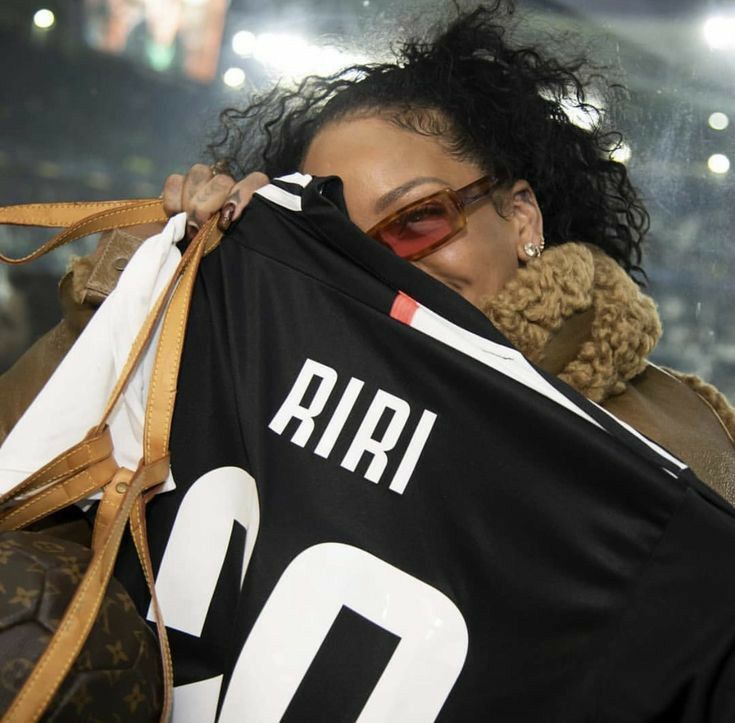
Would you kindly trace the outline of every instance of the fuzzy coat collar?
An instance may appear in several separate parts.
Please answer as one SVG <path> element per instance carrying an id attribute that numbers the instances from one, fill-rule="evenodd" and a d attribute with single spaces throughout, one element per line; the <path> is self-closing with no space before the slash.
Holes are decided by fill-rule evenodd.
<path id="1" fill-rule="evenodd" d="M 643 371 L 648 357 L 661 335 L 661 325 L 653 300 L 644 294 L 616 262 L 594 246 L 567 243 L 548 249 L 540 258 L 532 260 L 517 273 L 499 294 L 483 303 L 481 309 L 498 329 L 528 358 L 545 370 L 557 376 L 588 398 L 599 403 L 624 391 L 628 381 Z"/>

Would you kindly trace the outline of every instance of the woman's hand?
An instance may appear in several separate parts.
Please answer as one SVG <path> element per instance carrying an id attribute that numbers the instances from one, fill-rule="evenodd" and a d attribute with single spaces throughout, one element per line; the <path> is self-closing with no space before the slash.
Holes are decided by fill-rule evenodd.
<path id="1" fill-rule="evenodd" d="M 209 218 L 222 209 L 218 225 L 221 231 L 226 231 L 232 223 L 239 218 L 256 190 L 269 183 L 269 178 L 261 172 L 253 172 L 238 182 L 225 173 L 218 173 L 214 176 L 211 168 L 203 164 L 194 164 L 186 175 L 176 174 L 169 175 L 165 181 L 162 198 L 165 211 L 170 216 L 185 211 L 187 215 L 187 237 L 192 238 Z"/>

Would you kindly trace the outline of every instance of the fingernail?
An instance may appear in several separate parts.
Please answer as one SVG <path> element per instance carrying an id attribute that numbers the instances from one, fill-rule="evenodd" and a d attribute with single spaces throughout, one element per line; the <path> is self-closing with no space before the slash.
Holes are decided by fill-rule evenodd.
<path id="1" fill-rule="evenodd" d="M 186 235 L 188 240 L 193 239 L 197 234 L 199 230 L 199 226 L 193 222 L 188 222 L 186 228 Z"/>
<path id="2" fill-rule="evenodd" d="M 230 202 L 223 207 L 218 220 L 218 229 L 224 232 L 228 230 L 232 222 L 232 218 L 236 207 L 234 203 Z"/>

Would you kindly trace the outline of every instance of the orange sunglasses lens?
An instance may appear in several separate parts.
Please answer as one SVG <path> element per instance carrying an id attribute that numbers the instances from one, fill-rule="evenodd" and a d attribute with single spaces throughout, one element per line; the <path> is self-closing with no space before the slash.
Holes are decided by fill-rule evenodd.
<path id="1" fill-rule="evenodd" d="M 452 237 L 464 226 L 464 219 L 455 202 L 447 192 L 441 192 L 404 209 L 396 216 L 374 230 L 371 235 L 389 248 L 400 257 L 409 260 L 415 260 L 430 253 Z"/>

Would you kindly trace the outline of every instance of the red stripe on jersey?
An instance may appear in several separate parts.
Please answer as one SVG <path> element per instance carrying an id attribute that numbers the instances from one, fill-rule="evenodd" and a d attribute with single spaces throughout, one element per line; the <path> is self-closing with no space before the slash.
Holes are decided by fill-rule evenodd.
<path id="1" fill-rule="evenodd" d="M 403 292 L 398 292 L 394 301 L 390 312 L 390 316 L 410 326 L 414 316 L 419 307 L 417 302 Z"/>

